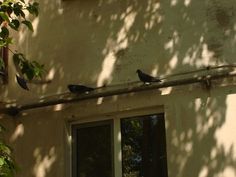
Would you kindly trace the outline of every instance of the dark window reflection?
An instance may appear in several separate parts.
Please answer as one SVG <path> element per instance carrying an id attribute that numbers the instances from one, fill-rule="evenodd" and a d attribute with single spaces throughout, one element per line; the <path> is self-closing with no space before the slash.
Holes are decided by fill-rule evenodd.
<path id="1" fill-rule="evenodd" d="M 122 169 L 123 177 L 167 177 L 166 149 L 165 133 L 165 129 L 164 114 L 158 114 L 154 115 L 144 116 L 133 118 L 122 119 L 121 123 L 122 143 Z"/>
<path id="2" fill-rule="evenodd" d="M 106 122 L 105 124 L 101 124 L 99 125 L 95 124 L 91 124 L 88 126 L 82 126 L 73 128 L 74 143 L 73 147 L 74 159 L 74 164 L 73 176 L 76 177 L 112 177 L 112 152 L 111 147 L 112 143 L 111 132 L 111 124 Z"/>

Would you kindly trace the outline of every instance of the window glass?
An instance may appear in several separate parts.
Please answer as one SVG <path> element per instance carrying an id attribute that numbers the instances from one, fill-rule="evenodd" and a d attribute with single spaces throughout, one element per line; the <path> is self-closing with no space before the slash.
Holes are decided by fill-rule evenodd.
<path id="1" fill-rule="evenodd" d="M 112 128 L 111 124 L 106 122 L 101 124 L 91 124 L 83 126 L 76 126 L 72 128 L 73 132 L 73 142 L 74 140 L 73 149 L 73 176 L 76 177 L 112 177 L 112 169 L 112 163 L 113 165 L 112 158 Z"/>
<path id="2" fill-rule="evenodd" d="M 164 114 L 157 114 L 155 115 L 141 116 L 139 117 L 123 119 L 121 121 L 122 146 L 122 176 L 125 177 L 167 177 L 166 151 L 165 132 Z"/>

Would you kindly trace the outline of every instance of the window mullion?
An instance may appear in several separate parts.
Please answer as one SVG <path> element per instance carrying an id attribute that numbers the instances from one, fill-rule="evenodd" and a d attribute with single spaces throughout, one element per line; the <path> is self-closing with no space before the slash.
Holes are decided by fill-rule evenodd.
<path id="1" fill-rule="evenodd" d="M 117 118 L 115 119 L 114 120 L 114 177 L 122 177 L 122 159 L 121 142 L 121 135 L 120 120 L 121 119 Z"/>

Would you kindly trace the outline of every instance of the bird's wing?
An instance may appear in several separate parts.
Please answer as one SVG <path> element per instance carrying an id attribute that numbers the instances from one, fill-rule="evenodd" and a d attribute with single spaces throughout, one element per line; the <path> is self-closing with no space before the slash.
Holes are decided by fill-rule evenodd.
<path id="1" fill-rule="evenodd" d="M 68 87 L 69 91 L 73 93 L 82 93 L 94 90 L 94 88 L 89 87 L 82 85 L 77 85 L 69 84 Z"/>

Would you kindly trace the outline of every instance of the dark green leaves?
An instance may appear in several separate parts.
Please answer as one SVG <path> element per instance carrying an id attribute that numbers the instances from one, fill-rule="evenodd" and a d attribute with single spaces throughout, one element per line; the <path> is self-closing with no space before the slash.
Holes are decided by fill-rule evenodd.
<path id="1" fill-rule="evenodd" d="M 0 123 L 0 133 L 1 133 L 6 130 L 5 127 L 3 127 Z"/>
<path id="2" fill-rule="evenodd" d="M 31 80 L 37 77 L 41 77 L 45 70 L 44 69 L 44 65 L 40 65 L 38 62 L 34 61 L 30 62 L 31 61 L 27 60 L 26 59 L 22 53 L 17 53 L 13 55 L 13 59 L 16 67 L 19 68 L 19 69 L 23 76 L 24 76 L 29 80 Z"/>
<path id="3" fill-rule="evenodd" d="M 9 31 L 4 25 L 2 28 L 1 26 L 0 38 L 5 39 L 9 37 Z"/>
<path id="4" fill-rule="evenodd" d="M 19 65 L 21 61 L 21 60 L 25 59 L 23 58 L 23 54 L 19 53 L 15 53 L 13 56 L 13 60 L 15 65 Z"/>
<path id="5" fill-rule="evenodd" d="M 20 24 L 19 20 L 15 19 L 13 19 L 9 24 L 9 26 L 13 29 L 17 31 L 20 25 Z"/>
<path id="6" fill-rule="evenodd" d="M 29 29 L 32 31 L 33 31 L 33 27 L 31 22 L 26 20 L 22 21 L 22 23 L 26 25 L 28 28 Z"/>
<path id="7" fill-rule="evenodd" d="M 23 0 L 22 0 L 19 2 L 14 3 L 13 7 L 13 11 L 15 15 L 19 17 L 20 16 L 24 18 L 25 20 L 25 14 L 23 10 L 27 10 L 30 14 L 37 16 L 38 16 L 39 12 L 39 4 L 36 2 L 26 4 Z"/>
<path id="8" fill-rule="evenodd" d="M 45 72 L 44 65 L 37 63 L 39 62 L 33 61 L 31 64 L 33 68 L 34 72 L 34 77 L 42 77 L 43 73 Z"/>
<path id="9" fill-rule="evenodd" d="M 10 147 L 8 146 L 0 139 L 0 176 L 3 177 L 10 177 L 14 176 L 15 170 L 16 168 L 15 163 L 11 156 L 11 151 L 12 151 Z M 1 128 L 2 130 L 2 125 Z"/>
<path id="10" fill-rule="evenodd" d="M 7 27 L 8 25 L 13 29 L 17 31 L 21 23 L 27 26 L 27 28 L 33 31 L 33 27 L 31 22 L 30 21 L 26 19 L 26 15 L 25 14 L 27 10 L 28 12 L 28 13 L 34 16 L 38 16 L 39 12 L 39 5 L 37 2 L 29 3 L 25 3 L 25 1 L 23 0 L 6 0 L 2 2 L 0 0 L 0 25 L 5 22 L 7 22 Z"/>
<path id="11" fill-rule="evenodd" d="M 22 7 L 21 3 L 17 2 L 19 3 L 15 3 L 13 6 L 13 10 L 14 14 L 18 17 L 20 16 L 24 18 L 25 18 L 25 13 L 23 11 L 23 5 Z"/>
<path id="12" fill-rule="evenodd" d="M 29 19 L 32 19 L 30 15 L 28 19 L 24 13 L 28 13 L 34 16 L 38 16 L 38 7 L 39 7 L 38 3 L 34 2 L 29 3 L 24 0 L 0 0 L 0 47 L 4 47 L 9 49 L 13 54 L 13 60 L 17 71 L 19 75 L 16 75 L 16 79 L 18 84 L 24 89 L 28 90 L 27 81 L 33 79 L 37 77 L 41 77 L 44 71 L 44 67 L 38 63 L 34 61 L 33 62 L 26 59 L 22 53 L 15 53 L 11 51 L 8 47 L 12 43 L 12 39 L 9 31 L 11 31 L 10 28 L 18 31 L 21 25 L 22 24 L 26 26 L 29 30 L 33 31 L 33 27 L 31 21 Z M 3 141 L 1 135 L 3 128 L 0 124 L 0 177 L 13 177 L 16 171 L 15 163 L 11 155 L 11 149 Z M 5 65 L 3 60 L 0 56 L 0 74 L 4 74 Z M 13 110 L 14 115 L 17 112 Z"/>
<path id="13" fill-rule="evenodd" d="M 5 12 L 1 12 L 0 10 L 0 17 L 5 21 L 9 22 L 10 20 L 9 21 L 9 17 Z"/>
<path id="14" fill-rule="evenodd" d="M 39 6 L 40 5 L 36 2 L 32 2 L 26 3 L 25 0 L 4 0 L 2 1 L 0 0 L 0 47 L 8 47 L 12 42 L 12 38 L 10 37 L 9 28 L 13 29 L 17 31 L 18 31 L 20 27 L 22 24 L 28 28 L 29 30 L 33 31 L 33 27 L 31 21 L 27 19 L 25 13 L 29 12 L 28 13 L 34 16 L 38 16 L 39 10 L 38 12 Z M 20 76 L 16 81 L 20 81 L 20 77 L 22 82 L 25 78 L 27 80 L 31 80 L 35 78 L 42 77 L 42 75 L 44 71 L 44 66 L 35 61 L 31 61 L 27 60 L 25 56 L 21 53 L 16 53 L 12 52 L 13 54 L 13 60 L 16 67 L 17 71 Z M 4 69 L 4 64 L 1 58 L 0 59 L 0 68 Z M 20 86 L 19 82 L 18 83 Z"/>
<path id="15" fill-rule="evenodd" d="M 0 123 L 0 176 L 3 177 L 13 177 L 16 169 L 15 163 L 12 157 L 11 156 L 12 149 L 6 144 L 5 143 L 2 139 L 2 134 L 5 130 L 5 129 Z"/>
<path id="16" fill-rule="evenodd" d="M 4 47 L 8 45 L 11 41 L 10 40 L 11 38 L 9 36 L 9 30 L 4 26 L 3 25 L 0 29 L 0 47 Z"/>
<path id="17" fill-rule="evenodd" d="M 37 2 L 32 3 L 34 4 L 29 4 L 28 8 L 27 6 L 27 10 L 28 10 L 30 14 L 32 14 L 36 16 L 38 16 L 39 11 L 38 13 L 39 5 Z"/>

